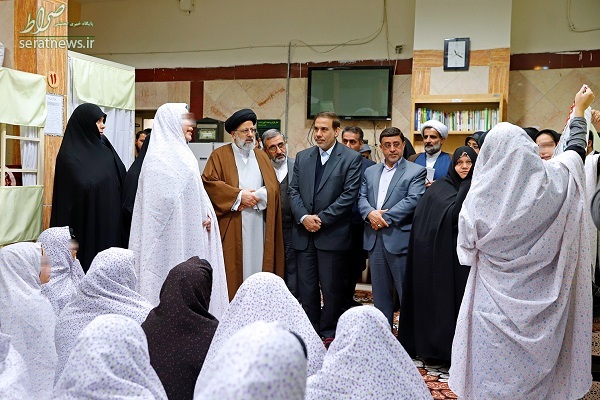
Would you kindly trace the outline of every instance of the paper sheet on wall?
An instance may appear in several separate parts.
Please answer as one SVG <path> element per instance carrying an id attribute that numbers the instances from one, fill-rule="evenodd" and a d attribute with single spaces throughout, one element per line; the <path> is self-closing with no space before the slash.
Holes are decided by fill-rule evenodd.
<path id="1" fill-rule="evenodd" d="M 63 120 L 64 100 L 62 95 L 48 94 L 46 95 L 47 107 L 47 117 L 44 132 L 47 135 L 58 136 L 62 136 L 64 131 Z"/>

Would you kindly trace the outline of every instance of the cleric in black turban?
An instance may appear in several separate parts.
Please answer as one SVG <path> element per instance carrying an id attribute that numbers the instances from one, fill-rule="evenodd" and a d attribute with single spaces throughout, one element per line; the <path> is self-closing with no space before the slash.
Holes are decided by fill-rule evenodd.
<path id="1" fill-rule="evenodd" d="M 247 121 L 252 121 L 255 125 L 257 122 L 257 117 L 255 113 L 250 109 L 243 109 L 238 111 L 237 111 L 228 118 L 225 122 L 225 130 L 229 133 L 235 130 L 242 124 Z"/>

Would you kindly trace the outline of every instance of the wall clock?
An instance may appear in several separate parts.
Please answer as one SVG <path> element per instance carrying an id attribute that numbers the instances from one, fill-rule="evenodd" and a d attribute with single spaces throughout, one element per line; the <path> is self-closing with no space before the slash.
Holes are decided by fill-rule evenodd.
<path id="1" fill-rule="evenodd" d="M 450 38 L 444 40 L 444 71 L 455 71 L 468 70 L 469 68 L 470 38 Z"/>

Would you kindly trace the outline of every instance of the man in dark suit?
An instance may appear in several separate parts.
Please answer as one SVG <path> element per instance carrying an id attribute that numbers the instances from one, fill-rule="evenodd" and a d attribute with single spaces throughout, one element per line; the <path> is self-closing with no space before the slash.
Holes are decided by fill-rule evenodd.
<path id="1" fill-rule="evenodd" d="M 322 336 L 329 339 L 334 337 L 337 321 L 343 310 L 344 291 L 347 280 L 348 269 L 345 263 L 345 252 L 350 249 L 351 223 L 352 209 L 357 197 L 360 184 L 361 163 L 362 155 L 338 143 L 336 139 L 340 132 L 340 121 L 336 113 L 322 112 L 316 116 L 314 124 L 314 136 L 317 146 L 302 151 L 297 154 L 292 181 L 289 187 L 291 206 L 295 222 L 292 232 L 293 246 L 298 252 L 298 271 L 301 303 L 316 331 Z M 319 287 L 322 291 L 324 306 L 321 311 Z"/>
<path id="2" fill-rule="evenodd" d="M 380 148 L 384 157 L 384 162 L 368 168 L 365 172 L 361 187 L 358 205 L 361 216 L 366 223 L 364 235 L 364 249 L 369 252 L 369 264 L 371 272 L 374 305 L 387 317 L 391 327 L 394 310 L 394 301 L 393 292 L 395 287 L 401 300 L 406 264 L 406 257 L 413 216 L 418 201 L 425 191 L 426 168 L 407 161 L 402 156 L 405 144 L 404 136 L 398 128 L 392 127 L 383 130 L 380 135 Z"/>
<path id="3" fill-rule="evenodd" d="M 361 304 L 354 300 L 354 296 L 356 284 L 366 266 L 367 253 L 363 248 L 364 221 L 359 212 L 358 207 L 358 196 L 353 207 L 352 216 L 352 224 L 351 247 L 347 254 L 347 259 L 349 270 L 346 295 L 344 308 L 346 309 Z M 342 142 L 345 146 L 362 154 L 361 149 L 364 144 L 364 134 L 361 128 L 357 126 L 346 126 L 342 132 Z M 363 156 L 361 167 L 361 182 L 365 170 L 369 167 L 376 164 L 370 159 Z"/>
<path id="4" fill-rule="evenodd" d="M 264 132 L 262 136 L 263 149 L 269 157 L 275 170 L 280 187 L 280 195 L 285 255 L 285 272 L 284 279 L 288 288 L 294 297 L 299 298 L 297 263 L 297 255 L 295 250 L 292 245 L 292 227 L 294 219 L 291 210 L 288 189 L 294 165 L 294 159 L 287 156 L 287 152 L 286 141 L 282 134 L 276 129 L 271 129 Z"/>

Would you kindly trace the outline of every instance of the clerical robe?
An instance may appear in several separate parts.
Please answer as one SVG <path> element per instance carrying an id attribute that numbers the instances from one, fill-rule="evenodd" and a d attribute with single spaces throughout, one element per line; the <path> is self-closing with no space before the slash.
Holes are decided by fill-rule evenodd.
<path id="1" fill-rule="evenodd" d="M 237 164 L 232 145 L 219 147 L 210 156 L 202 176 L 205 188 L 213 205 L 218 219 L 223 246 L 229 296 L 231 300 L 244 279 L 244 269 L 248 271 L 256 269 L 256 266 L 244 266 L 244 246 L 248 246 L 246 253 L 256 247 L 253 241 L 243 241 L 242 216 L 243 211 L 232 211 L 232 207 L 236 201 L 241 188 Z M 261 212 L 264 216 L 264 233 L 262 265 L 262 272 L 271 272 L 284 277 L 284 251 L 280 201 L 279 184 L 271 163 L 267 155 L 259 149 L 254 149 L 253 153 L 258 164 L 267 195 L 266 209 Z M 244 176 L 241 183 L 247 180 Z"/>

